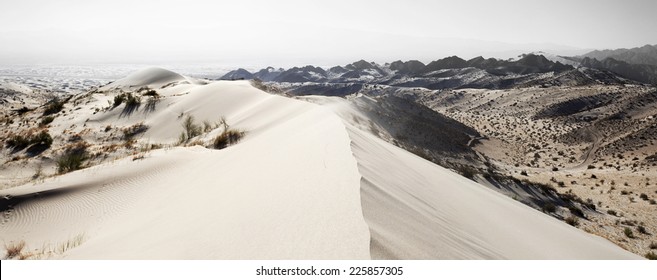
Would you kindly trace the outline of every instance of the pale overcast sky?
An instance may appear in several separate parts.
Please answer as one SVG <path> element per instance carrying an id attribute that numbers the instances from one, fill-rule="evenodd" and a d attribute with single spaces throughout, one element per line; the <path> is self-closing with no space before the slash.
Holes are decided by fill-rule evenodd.
<path id="1" fill-rule="evenodd" d="M 467 58 L 478 55 L 503 57 L 511 55 L 514 51 L 543 50 L 573 54 L 585 49 L 626 48 L 657 43 L 657 0 L 584 0 L 553 0 L 549 1 L 511 0 L 430 1 L 426 0 L 395 1 L 353 0 L 322 1 L 264 0 L 245 1 L 111 0 L 62 0 L 58 1 L 36 0 L 0 0 L 0 64 L 29 63 L 211 63 L 228 65 L 279 66 L 314 64 L 321 65 L 343 64 L 360 58 L 381 62 L 397 60 L 419 59 L 425 62 L 450 55 L 457 55 Z"/>

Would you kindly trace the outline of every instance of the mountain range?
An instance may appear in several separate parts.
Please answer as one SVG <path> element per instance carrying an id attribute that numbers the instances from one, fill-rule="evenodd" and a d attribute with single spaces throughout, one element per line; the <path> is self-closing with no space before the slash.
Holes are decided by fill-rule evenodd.
<path id="1" fill-rule="evenodd" d="M 657 66 L 657 45 L 647 45 L 635 48 L 627 49 L 624 48 L 611 50 L 596 50 L 582 55 L 582 57 L 586 57 L 599 60 L 601 61 L 606 59 L 611 58 L 615 60 L 626 62 L 630 64 L 643 64 L 648 65 Z"/>
<path id="2" fill-rule="evenodd" d="M 603 50 L 598 50 L 590 52 L 574 59 L 580 62 L 582 66 L 596 69 L 605 70 L 612 72 L 626 78 L 644 83 L 653 84 L 657 84 L 657 45 L 644 45 L 646 46 L 629 49 Z"/>
<path id="3" fill-rule="evenodd" d="M 253 73 L 241 68 L 229 72 L 219 79 L 226 80 L 251 79 L 288 84 L 317 83 L 331 83 L 335 89 L 332 95 L 340 95 L 352 93 L 365 83 L 409 87 L 422 87 L 430 89 L 475 88 L 497 89 L 523 86 L 584 85 L 596 83 L 611 84 L 624 83 L 624 78 L 642 83 L 657 84 L 657 46 L 646 45 L 642 48 L 598 51 L 594 51 L 578 57 L 561 56 L 540 52 L 521 55 L 517 59 L 503 60 L 492 58 L 477 57 L 467 60 L 454 55 L 425 64 L 417 60 L 399 61 L 382 64 L 362 60 L 343 66 L 336 66 L 326 69 L 314 66 L 295 67 L 287 69 L 268 67 Z M 323 94 L 327 94 L 325 86 Z"/>
<path id="4" fill-rule="evenodd" d="M 465 73 L 476 73 L 486 76 L 503 76 L 553 72 L 559 73 L 575 69 L 571 66 L 551 61 L 541 55 L 529 54 L 515 61 L 505 60 L 498 60 L 493 58 L 485 59 L 481 56 L 466 61 L 456 56 L 451 56 L 425 64 L 416 60 L 404 61 L 397 61 L 381 65 L 374 62 L 369 62 L 362 60 L 343 66 L 337 66 L 326 69 L 314 66 L 294 67 L 286 70 L 269 67 L 253 73 L 241 68 L 230 72 L 221 77 L 222 80 L 247 79 L 255 78 L 267 82 L 292 83 L 315 82 L 367 82 L 392 83 L 405 77 L 422 78 L 443 78 Z"/>

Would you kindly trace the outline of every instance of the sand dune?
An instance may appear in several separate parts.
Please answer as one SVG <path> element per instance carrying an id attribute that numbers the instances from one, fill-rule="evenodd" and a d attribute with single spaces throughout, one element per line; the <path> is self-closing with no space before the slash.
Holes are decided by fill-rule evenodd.
<path id="1" fill-rule="evenodd" d="M 119 122 L 121 126 L 142 121 L 150 127 L 140 141 L 174 143 L 181 131 L 180 114 L 193 115 L 199 120 L 216 120 L 224 115 L 233 127 L 248 132 L 239 144 L 220 150 L 208 149 L 200 146 L 167 148 L 151 151 L 142 160 L 122 159 L 30 184 L 0 191 L 0 195 L 9 196 L 0 206 L 6 212 L 0 230 L 0 238 L 7 244 L 24 240 L 30 250 L 65 243 L 78 235 L 84 237 L 76 245 L 42 257 L 73 259 L 358 259 L 381 258 L 430 259 L 611 259 L 640 258 L 603 239 L 578 230 L 383 141 L 352 124 L 353 114 L 366 118 L 341 100 L 316 97 L 313 103 L 268 94 L 252 87 L 247 81 L 202 83 L 162 69 L 148 69 L 106 86 L 106 93 L 95 96 L 96 104 L 112 99 L 111 89 L 151 86 L 162 96 L 150 113 L 138 110 L 130 115 L 122 115 L 119 108 L 92 115 L 88 123 L 98 128 Z M 222 130 L 216 129 L 197 139 L 206 142 Z"/>
<path id="2" fill-rule="evenodd" d="M 152 88 L 158 88 L 173 83 L 190 83 L 194 82 L 192 78 L 185 77 L 177 73 L 161 68 L 153 67 L 138 71 L 124 78 L 120 79 L 100 89 L 131 87 L 143 87 L 148 86 Z"/>
<path id="3" fill-rule="evenodd" d="M 619 251 L 617 246 L 602 238 L 586 234 L 579 230 L 465 178 L 360 131 L 349 129 L 353 141 L 352 148 L 359 164 L 359 171 L 362 175 L 361 192 L 364 215 L 372 234 L 371 253 L 373 258 L 384 259 L 396 258 L 409 259 L 565 259 L 634 258 L 632 253 Z"/>

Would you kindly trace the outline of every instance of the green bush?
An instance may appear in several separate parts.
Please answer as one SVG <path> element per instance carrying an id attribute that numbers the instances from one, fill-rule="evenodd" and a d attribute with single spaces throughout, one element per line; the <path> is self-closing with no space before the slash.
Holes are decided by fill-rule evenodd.
<path id="1" fill-rule="evenodd" d="M 627 227 L 624 228 L 624 233 L 627 237 L 633 239 L 631 238 L 635 238 L 634 237 L 633 233 L 631 229 Z"/>

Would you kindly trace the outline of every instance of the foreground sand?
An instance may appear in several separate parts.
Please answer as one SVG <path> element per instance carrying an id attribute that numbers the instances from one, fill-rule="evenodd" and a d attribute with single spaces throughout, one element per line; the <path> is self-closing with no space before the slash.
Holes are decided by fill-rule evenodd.
<path id="1" fill-rule="evenodd" d="M 128 125 L 142 121 L 151 128 L 140 139 L 151 143 L 174 143 L 181 131 L 180 114 L 194 115 L 199 120 L 216 120 L 223 116 L 236 128 L 247 131 L 246 137 L 240 143 L 222 150 L 214 150 L 199 146 L 166 148 L 145 152 L 142 159 L 124 158 L 63 175 L 0 191 L 0 195 L 11 197 L 11 207 L 4 205 L 5 215 L 0 230 L 0 237 L 6 245 L 26 241 L 26 258 L 104 259 L 367 259 L 371 258 L 436 259 L 631 259 L 641 258 L 599 237 L 581 231 L 379 139 L 351 122 L 358 113 L 340 100 L 320 97 L 324 101 L 311 103 L 268 94 L 243 81 L 200 83 L 157 69 L 151 69 L 119 81 L 93 96 L 89 109 L 111 98 L 112 87 L 127 89 L 148 85 L 161 89 L 162 99 L 149 114 L 120 115 L 117 110 L 108 110 L 96 115 L 69 118 L 70 124 L 89 117 L 88 124 L 99 129 L 109 124 Z M 206 143 L 222 130 L 218 128 L 195 139 L 199 144 Z"/>

